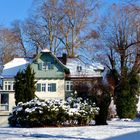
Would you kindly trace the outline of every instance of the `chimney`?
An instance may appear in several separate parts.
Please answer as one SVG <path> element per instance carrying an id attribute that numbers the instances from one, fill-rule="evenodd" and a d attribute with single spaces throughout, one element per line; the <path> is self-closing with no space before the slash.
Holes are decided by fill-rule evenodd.
<path id="1" fill-rule="evenodd" d="M 67 54 L 65 53 L 64 52 L 62 56 L 63 62 L 63 64 L 66 65 L 67 61 Z"/>

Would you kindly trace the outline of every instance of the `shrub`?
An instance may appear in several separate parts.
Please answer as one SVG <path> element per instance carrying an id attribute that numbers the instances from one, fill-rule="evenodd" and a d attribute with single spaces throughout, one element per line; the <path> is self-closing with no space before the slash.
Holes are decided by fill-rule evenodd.
<path id="1" fill-rule="evenodd" d="M 87 101 L 82 101 L 82 99 L 80 98 L 75 99 L 71 97 L 70 96 L 67 100 L 67 101 L 60 100 L 56 100 L 42 101 L 36 98 L 28 102 L 24 103 L 20 102 L 13 110 L 9 117 L 9 122 L 10 126 L 17 127 L 38 127 L 51 126 L 78 125 L 87 125 L 91 122 L 90 121 L 94 119 L 95 114 L 99 113 L 98 112 L 98 108 L 95 107 L 95 104 L 89 105 Z"/>

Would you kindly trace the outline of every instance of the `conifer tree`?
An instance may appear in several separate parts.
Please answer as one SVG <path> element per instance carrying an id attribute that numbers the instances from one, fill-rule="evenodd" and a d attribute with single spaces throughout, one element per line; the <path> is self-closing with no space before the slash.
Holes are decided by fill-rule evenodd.
<path id="1" fill-rule="evenodd" d="M 24 94 L 25 84 L 25 77 L 24 79 L 25 75 L 23 71 L 21 72 L 19 71 L 15 77 L 15 82 L 14 86 L 15 92 L 15 103 L 17 106 L 17 103 L 21 101 L 24 102 L 25 102 Z"/>
<path id="2" fill-rule="evenodd" d="M 120 119 L 121 118 L 132 118 L 132 119 L 136 117 L 137 110 L 137 106 L 139 91 L 139 79 L 138 75 L 135 71 L 131 71 L 128 75 L 128 76 L 123 79 L 120 83 L 120 85 L 116 88 L 115 92 L 116 96 L 116 101 L 117 113 Z"/>
<path id="3" fill-rule="evenodd" d="M 15 86 L 14 84 L 15 92 L 15 99 L 16 101 L 15 102 L 17 106 L 18 102 L 25 102 L 29 101 L 35 97 L 35 89 L 36 91 L 35 82 L 36 84 L 35 79 L 34 75 L 36 74 L 31 70 L 31 69 L 30 65 L 28 65 L 25 71 L 20 72 L 20 70 L 15 77 Z"/>
<path id="4" fill-rule="evenodd" d="M 24 93 L 26 101 L 29 101 L 35 97 L 35 89 L 36 91 L 35 82 L 36 84 L 35 79 L 35 75 L 34 77 L 35 73 L 31 70 L 31 68 L 29 64 L 25 71 L 25 84 L 26 82 L 25 87 L 25 92 Z"/>

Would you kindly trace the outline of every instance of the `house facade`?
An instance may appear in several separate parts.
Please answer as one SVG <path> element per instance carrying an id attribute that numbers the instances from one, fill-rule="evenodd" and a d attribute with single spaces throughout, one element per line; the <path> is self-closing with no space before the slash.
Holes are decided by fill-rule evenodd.
<path id="1" fill-rule="evenodd" d="M 81 96 L 85 96 L 85 94 L 91 93 L 93 86 L 98 83 L 101 82 L 102 78 L 102 73 L 104 70 L 104 66 L 99 63 L 93 63 L 89 64 L 84 62 L 78 57 L 71 58 L 67 58 L 65 54 L 64 54 L 62 58 L 59 58 L 68 69 L 69 69 L 70 73 L 65 78 L 65 97 L 70 96 L 70 93 L 76 91 L 77 91 L 78 95 Z"/>
<path id="2" fill-rule="evenodd" d="M 74 87 L 84 84 L 88 85 L 88 89 L 89 88 L 98 80 L 102 78 L 102 72 L 104 69 L 103 65 L 98 64 L 94 64 L 90 65 L 86 64 L 83 62 L 78 58 L 67 58 L 64 54 L 62 58 L 58 58 L 49 51 L 50 50 L 45 49 L 40 52 L 34 59 L 24 58 L 15 58 L 11 61 L 4 65 L 3 71 L 1 75 L 1 84 L 2 86 L 0 92 L 0 116 L 4 117 L 9 115 L 9 112 L 13 111 L 12 110 L 13 106 L 15 106 L 14 89 L 14 77 L 16 76 L 17 72 L 26 69 L 27 65 L 29 65 L 30 64 L 32 69 L 35 73 L 36 87 L 36 91 L 35 93 L 38 98 L 46 100 L 51 99 L 60 99 L 65 100 L 65 99 L 70 93 L 75 91 L 76 89 L 79 93 L 81 91 L 77 88 Z"/>

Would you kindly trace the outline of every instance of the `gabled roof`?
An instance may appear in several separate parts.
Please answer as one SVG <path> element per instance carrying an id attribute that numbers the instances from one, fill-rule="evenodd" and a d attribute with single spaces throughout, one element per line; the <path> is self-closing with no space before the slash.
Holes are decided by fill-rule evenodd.
<path id="1" fill-rule="evenodd" d="M 99 77 L 101 76 L 100 71 L 103 71 L 104 69 L 103 65 L 99 64 L 100 63 L 95 63 L 89 64 L 85 63 L 80 59 L 77 57 L 73 58 L 67 58 L 67 60 L 66 67 L 69 68 L 70 72 L 70 77 Z M 78 65 L 79 66 L 82 68 L 81 71 L 78 72 L 77 69 Z"/>
<path id="2" fill-rule="evenodd" d="M 28 65 L 33 61 L 31 59 L 27 58 L 15 58 L 9 62 L 5 64 L 1 75 L 5 78 L 11 78 L 15 76 L 16 76 L 16 75 L 18 71 L 22 71 L 22 70 L 26 69 L 27 65 Z"/>
<path id="3" fill-rule="evenodd" d="M 45 49 L 40 52 L 42 53 L 40 53 L 35 57 L 33 61 L 34 61 L 39 58 L 42 54 L 47 53 L 51 55 L 58 63 L 62 66 L 66 73 L 69 73 L 69 69 L 58 59 L 55 55 L 51 53 L 52 52 L 47 49 Z"/>

